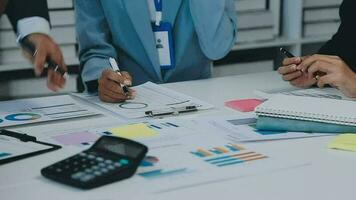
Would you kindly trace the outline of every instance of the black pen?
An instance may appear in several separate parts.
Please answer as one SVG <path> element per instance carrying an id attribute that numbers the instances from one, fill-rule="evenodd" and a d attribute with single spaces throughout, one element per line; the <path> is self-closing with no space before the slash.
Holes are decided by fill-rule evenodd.
<path id="1" fill-rule="evenodd" d="M 282 47 L 279 49 L 282 54 L 289 58 L 296 57 L 294 55 L 287 50 Z"/>
<path id="2" fill-rule="evenodd" d="M 295 57 L 294 55 L 287 50 L 282 47 L 280 48 L 280 52 L 286 56 L 286 57 L 291 58 Z M 326 74 L 323 72 L 317 71 L 316 73 L 315 71 L 314 78 L 314 79 L 319 80 L 320 77 Z M 301 70 L 300 70 L 300 71 L 304 72 Z"/>
<path id="3" fill-rule="evenodd" d="M 61 74 L 63 78 L 66 78 L 68 75 L 68 73 L 61 68 L 59 66 L 56 62 L 51 59 L 52 58 L 47 57 L 46 59 L 47 65 L 48 63 L 48 68 L 50 68 L 54 70 L 57 73 Z M 36 49 L 34 45 L 29 41 L 27 37 L 26 37 L 22 39 L 21 38 L 20 43 L 21 47 L 25 49 L 27 51 L 32 55 L 35 56 L 37 50 Z"/>

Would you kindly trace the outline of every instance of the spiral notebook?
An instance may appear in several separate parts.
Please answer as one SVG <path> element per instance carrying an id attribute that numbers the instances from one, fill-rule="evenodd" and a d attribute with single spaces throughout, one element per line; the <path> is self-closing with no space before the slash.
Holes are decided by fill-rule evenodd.
<path id="1" fill-rule="evenodd" d="M 268 100 L 257 107 L 255 111 L 258 116 L 264 116 L 281 118 L 288 119 L 293 119 L 327 123 L 343 125 L 356 126 L 356 101 L 341 100 L 322 98 L 309 97 L 301 96 L 295 96 L 285 95 L 277 94 L 279 95 L 274 95 Z"/>

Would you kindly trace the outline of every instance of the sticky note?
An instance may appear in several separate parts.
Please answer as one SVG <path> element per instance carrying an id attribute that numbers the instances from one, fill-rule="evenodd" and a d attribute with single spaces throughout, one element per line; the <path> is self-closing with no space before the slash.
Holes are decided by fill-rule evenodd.
<path id="1" fill-rule="evenodd" d="M 78 132 L 76 133 L 71 133 L 55 136 L 52 138 L 55 140 L 59 143 L 63 145 L 77 145 L 96 141 L 99 137 L 98 135 L 93 133 L 87 132 Z"/>
<path id="2" fill-rule="evenodd" d="M 343 150 L 348 151 L 352 151 L 356 152 L 356 134 L 341 134 L 335 138 L 328 144 L 328 148 L 335 149 Z"/>
<path id="3" fill-rule="evenodd" d="M 152 129 L 148 127 L 144 124 L 143 123 L 140 123 L 136 124 L 126 125 L 110 129 L 109 131 L 114 135 L 120 137 L 126 138 L 129 139 L 135 139 L 139 138 L 152 137 L 157 135 L 157 132 L 156 132 Z"/>
<path id="4" fill-rule="evenodd" d="M 254 111 L 254 109 L 264 101 L 257 99 L 242 99 L 240 100 L 236 100 L 225 102 L 225 106 L 226 106 L 235 110 L 237 110 L 243 112 L 249 112 Z"/>

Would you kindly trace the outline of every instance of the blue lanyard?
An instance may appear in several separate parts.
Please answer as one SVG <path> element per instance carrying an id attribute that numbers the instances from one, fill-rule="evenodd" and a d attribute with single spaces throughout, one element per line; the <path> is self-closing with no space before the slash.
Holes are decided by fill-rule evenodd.
<path id="1" fill-rule="evenodd" d="M 155 7 L 157 12 L 162 12 L 162 1 L 164 0 L 154 0 Z"/>

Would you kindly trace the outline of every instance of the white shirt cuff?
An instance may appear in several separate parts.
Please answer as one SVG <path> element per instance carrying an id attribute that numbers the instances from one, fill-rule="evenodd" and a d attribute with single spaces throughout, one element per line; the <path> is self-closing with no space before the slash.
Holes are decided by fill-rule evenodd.
<path id="1" fill-rule="evenodd" d="M 50 31 L 50 26 L 48 21 L 44 18 L 36 16 L 32 17 L 30 17 L 24 18 L 18 21 L 17 24 L 17 31 L 18 35 L 17 36 L 17 40 L 19 41 L 28 35 L 34 33 L 40 33 L 44 34 L 49 35 Z"/>

